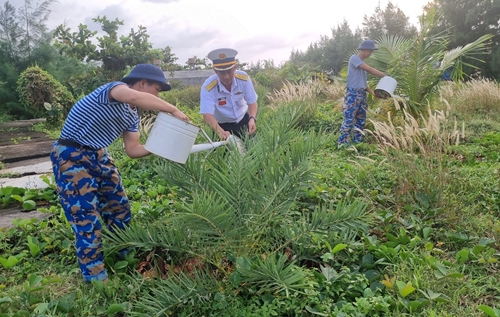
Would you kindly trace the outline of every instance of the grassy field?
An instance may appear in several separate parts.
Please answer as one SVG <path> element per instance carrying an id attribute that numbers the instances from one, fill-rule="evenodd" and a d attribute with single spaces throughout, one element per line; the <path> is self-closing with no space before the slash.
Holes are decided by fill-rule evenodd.
<path id="1" fill-rule="evenodd" d="M 315 82 L 299 85 L 290 84 L 262 99 L 257 136 L 245 141 L 248 151 L 244 157 L 233 151 L 218 150 L 191 155 L 186 165 L 181 165 L 153 156 L 138 160 L 128 159 L 118 140 L 109 149 L 120 169 L 127 192 L 132 202 L 133 222 L 128 231 L 106 234 L 104 245 L 110 283 L 82 283 L 74 252 L 73 237 L 54 193 L 54 186 L 36 193 L 0 188 L 0 203 L 6 206 L 29 200 L 45 200 L 51 203 L 44 211 L 52 215 L 42 222 L 19 221 L 14 229 L 0 230 L 0 316 L 357 316 L 500 316 L 500 243 L 500 87 L 494 82 L 479 80 L 458 85 L 450 83 L 442 86 L 440 96 L 429 105 L 422 106 L 422 117 L 413 117 L 397 110 L 393 101 L 371 100 L 365 143 L 338 151 L 336 141 L 342 117 L 340 110 L 343 87 L 338 84 L 326 86 Z M 197 114 L 195 90 L 163 96 L 172 100 L 198 124 L 202 118 Z M 147 132 L 155 118 L 143 113 L 142 132 Z M 131 250 L 123 259 L 117 251 L 124 248 Z"/>

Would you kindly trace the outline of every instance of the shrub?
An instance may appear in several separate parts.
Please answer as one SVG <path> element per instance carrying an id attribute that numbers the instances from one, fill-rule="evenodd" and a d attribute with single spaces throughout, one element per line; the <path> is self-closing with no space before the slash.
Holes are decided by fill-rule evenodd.
<path id="1" fill-rule="evenodd" d="M 191 109 L 199 109 L 200 101 L 200 92 L 201 86 L 187 86 L 181 89 L 174 89 L 164 93 L 160 96 L 162 99 L 167 101 L 172 104 L 176 105 L 181 102 L 183 106 L 187 107 Z"/>
<path id="2" fill-rule="evenodd" d="M 70 107 L 76 102 L 69 91 L 50 74 L 37 66 L 33 66 L 26 69 L 20 76 L 17 82 L 17 91 L 19 94 L 20 101 L 25 108 L 30 111 L 36 116 L 45 117 L 49 123 L 56 123 L 62 119 L 69 111 Z M 50 109 L 47 108 L 47 104 L 51 105 Z"/>
<path id="3" fill-rule="evenodd" d="M 3 122 L 7 122 L 12 120 L 12 116 L 5 110 L 4 109 L 0 109 L 0 123 Z"/>

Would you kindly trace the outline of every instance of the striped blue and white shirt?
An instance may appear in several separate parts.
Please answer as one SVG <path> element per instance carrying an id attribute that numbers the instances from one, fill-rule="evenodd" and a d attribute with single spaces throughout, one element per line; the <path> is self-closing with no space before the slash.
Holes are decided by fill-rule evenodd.
<path id="1" fill-rule="evenodd" d="M 126 83 L 120 82 L 111 82 L 100 87 L 81 99 L 73 106 L 68 115 L 61 133 L 60 138 L 74 141 L 86 146 L 94 148 L 102 148 L 108 146 L 125 131 L 138 132 L 139 118 L 136 108 L 131 108 L 129 104 L 110 100 L 109 92 L 115 86 Z"/>

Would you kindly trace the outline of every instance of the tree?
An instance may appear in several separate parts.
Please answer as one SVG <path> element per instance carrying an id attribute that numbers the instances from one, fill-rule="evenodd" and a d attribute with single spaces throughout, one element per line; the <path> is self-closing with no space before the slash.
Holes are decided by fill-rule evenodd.
<path id="1" fill-rule="evenodd" d="M 486 64 L 481 64 L 474 61 L 469 61 L 475 66 L 480 66 L 485 76 L 491 76 L 496 78 L 500 78 L 500 9 L 500 1 L 496 0 L 434 0 L 425 7 L 424 11 L 436 10 L 441 17 L 439 23 L 434 31 L 435 33 L 442 32 L 448 32 L 450 35 L 450 41 L 447 48 L 451 49 L 472 42 L 486 34 L 493 34 L 493 48 L 486 60 Z"/>
<path id="2" fill-rule="evenodd" d="M 332 37 L 329 44 L 325 48 L 325 58 L 324 60 L 325 64 L 321 65 L 321 69 L 327 69 L 328 67 L 333 74 L 338 75 L 349 57 L 349 53 L 358 47 L 362 39 L 360 30 L 358 29 L 353 33 L 345 19 L 342 24 L 338 25 L 336 29 L 332 29 Z"/>
<path id="3" fill-rule="evenodd" d="M 105 33 L 103 36 L 95 38 L 97 45 L 93 44 L 93 39 L 97 32 L 91 32 L 86 25 L 80 24 L 78 32 L 71 33 L 71 30 L 63 25 L 59 25 L 54 32 L 54 36 L 56 40 L 54 45 L 58 48 L 61 53 L 88 62 L 92 61 L 102 63 L 100 69 L 103 76 L 103 81 L 115 80 L 124 75 L 127 69 L 141 63 L 153 63 L 154 60 L 160 60 L 164 58 L 161 51 L 152 49 L 152 45 L 148 40 L 149 36 L 145 27 L 139 25 L 137 32 L 132 28 L 128 36 L 122 36 L 118 37 L 118 29 L 124 22 L 117 19 L 112 21 L 108 20 L 106 16 L 101 17 L 99 16 L 92 21 L 100 24 L 102 29 Z"/>
<path id="4" fill-rule="evenodd" d="M 45 23 L 50 13 L 49 7 L 56 0 L 47 0 L 33 6 L 31 1 L 25 0 L 23 6 L 17 9 L 7 1 L 0 9 L 0 84 L 0 110 L 5 110 L 17 118 L 32 118 L 32 113 L 26 112 L 19 102 L 19 97 L 16 91 L 16 83 L 20 73 L 27 67 L 32 65 L 36 62 L 40 66 L 45 68 L 46 64 L 51 62 L 57 55 L 51 54 L 50 39 Z"/>
<path id="5" fill-rule="evenodd" d="M 450 35 L 445 32 L 433 33 L 433 29 L 440 23 L 436 10 L 430 10 L 420 18 L 421 30 L 417 37 L 408 39 L 398 36 L 384 36 L 378 44 L 379 51 L 371 56 L 369 64 L 395 78 L 398 82 L 399 95 L 406 98 L 406 110 L 414 116 L 423 111 L 429 101 L 437 91 L 442 76 L 448 69 L 453 68 L 452 77 L 457 81 L 463 79 L 465 74 L 462 67 L 467 66 L 474 67 L 463 60 L 467 58 L 481 61 L 480 56 L 488 53 L 489 49 L 488 43 L 491 39 L 492 35 L 485 35 L 471 43 L 449 50 L 447 48 L 450 42 Z"/>
<path id="6" fill-rule="evenodd" d="M 301 67 L 308 63 L 313 68 L 319 68 L 319 70 L 330 74 L 337 75 L 340 71 L 345 60 L 349 53 L 357 47 L 361 41 L 361 35 L 360 30 L 352 31 L 349 26 L 347 21 L 345 19 L 342 23 L 332 30 L 332 37 L 322 36 L 318 42 L 310 44 L 306 51 L 307 52 L 292 51 L 290 58 L 290 62 Z"/>
<path id="7" fill-rule="evenodd" d="M 2 61 L 6 61 L 14 64 L 19 57 L 18 52 L 19 48 L 18 44 L 18 40 L 22 35 L 22 30 L 19 24 L 18 18 L 16 15 L 16 9 L 7 1 L 5 3 L 3 8 L 0 12 L 0 52 L 2 59 Z"/>
<path id="8" fill-rule="evenodd" d="M 48 31 L 45 24 L 51 11 L 50 11 L 49 7 L 56 0 L 48 0 L 42 1 L 37 7 L 33 7 L 30 0 L 24 0 L 24 5 L 20 9 L 20 17 L 23 23 L 23 37 L 20 44 L 24 53 L 28 55 L 28 60 L 31 60 L 31 53 L 34 48 L 47 41 L 48 35 Z"/>
<path id="9" fill-rule="evenodd" d="M 363 19 L 363 27 L 362 31 L 364 36 L 373 39 L 377 39 L 386 35 L 392 35 L 407 38 L 415 36 L 417 32 L 417 28 L 409 23 L 409 19 L 399 7 L 392 4 L 392 2 L 389 2 L 384 10 L 380 9 L 380 2 L 374 11 L 376 12 L 369 17 L 366 14 Z"/>

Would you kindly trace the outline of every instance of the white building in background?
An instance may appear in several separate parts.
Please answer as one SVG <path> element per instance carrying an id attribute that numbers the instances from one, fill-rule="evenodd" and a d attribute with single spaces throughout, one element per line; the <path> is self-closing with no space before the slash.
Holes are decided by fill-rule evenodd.
<path id="1" fill-rule="evenodd" d="M 165 76 L 169 82 L 179 82 L 183 86 L 201 86 L 207 78 L 214 74 L 213 68 L 206 70 L 195 70 L 177 71 L 173 72 L 164 71 Z"/>

